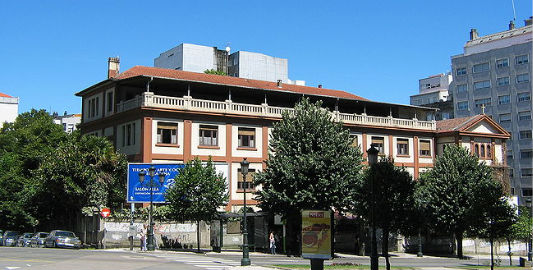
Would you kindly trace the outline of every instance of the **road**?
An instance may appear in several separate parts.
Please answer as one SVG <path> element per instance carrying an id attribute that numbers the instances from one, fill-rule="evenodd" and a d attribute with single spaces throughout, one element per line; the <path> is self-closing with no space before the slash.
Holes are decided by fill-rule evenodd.
<path id="1" fill-rule="evenodd" d="M 177 252 L 165 251 L 143 252 L 124 250 L 81 250 L 59 249 L 30 248 L 0 247 L 0 270 L 29 269 L 33 270 L 46 269 L 68 270 L 73 269 L 81 270 L 88 269 L 104 270 L 108 269 L 119 270 L 126 270 L 148 269 L 152 270 L 169 269 L 200 270 L 217 270 L 230 269 L 241 264 L 242 253 L 232 252 L 199 254 L 188 252 Z M 422 268 L 437 268 L 478 265 L 478 261 L 475 257 L 469 260 L 460 260 L 453 258 L 427 257 L 419 258 L 412 255 L 403 254 L 391 258 L 391 265 L 396 266 L 408 266 Z M 260 266 L 269 266 L 283 264 L 309 264 L 309 260 L 281 255 L 273 255 L 258 253 L 251 253 L 250 257 L 253 265 Z M 339 263 L 370 264 L 368 257 L 346 255 L 348 256 L 327 261 L 326 264 Z M 508 257 L 501 257 L 503 265 L 508 265 Z M 481 264 L 488 264 L 486 257 L 479 260 Z M 384 265 L 384 261 L 381 257 L 379 265 Z M 519 264 L 516 256 L 514 264 Z"/>

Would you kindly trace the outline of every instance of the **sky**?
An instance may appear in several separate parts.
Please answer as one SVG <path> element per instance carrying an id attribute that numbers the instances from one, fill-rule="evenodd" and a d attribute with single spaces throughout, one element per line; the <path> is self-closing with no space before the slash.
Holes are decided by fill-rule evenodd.
<path id="1" fill-rule="evenodd" d="M 19 113 L 35 108 L 61 113 L 81 113 L 81 100 L 75 93 L 107 78 L 107 57 L 120 56 L 120 70 L 124 71 L 136 65 L 153 66 L 153 59 L 163 52 L 184 42 L 222 48 L 230 46 L 232 52 L 241 50 L 255 52 L 288 59 L 290 80 L 306 80 L 306 85 L 342 90 L 376 101 L 409 104 L 409 96 L 418 93 L 418 79 L 449 71 L 451 64 L 450 57 L 462 53 L 471 28 L 476 28 L 481 36 L 507 30 L 509 22 L 514 18 L 512 0 L 449 0 L 445 1 L 417 0 L 348 1 L 244 0 L 137 1 L 133 0 L 49 1 L 2 0 L 0 11 L 0 92 L 20 98 Z M 514 0 L 517 27 L 521 27 L 532 14 L 532 0 Z"/>

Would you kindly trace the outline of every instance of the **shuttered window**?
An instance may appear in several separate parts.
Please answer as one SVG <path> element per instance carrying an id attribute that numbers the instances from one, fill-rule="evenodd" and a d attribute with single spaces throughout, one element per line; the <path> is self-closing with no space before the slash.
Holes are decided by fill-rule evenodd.
<path id="1" fill-rule="evenodd" d="M 177 144 L 177 131 L 178 125 L 174 123 L 169 123 L 159 122 L 157 126 L 157 143 L 170 144 Z"/>
<path id="2" fill-rule="evenodd" d="M 217 141 L 218 135 L 218 128 L 217 126 L 207 125 L 200 125 L 199 134 L 199 145 L 206 146 L 218 146 L 218 139 Z"/>
<path id="3" fill-rule="evenodd" d="M 420 156 L 431 156 L 431 142 L 428 140 L 420 140 Z"/>
<path id="4" fill-rule="evenodd" d="M 255 146 L 255 128 L 238 128 L 238 147 L 247 147 L 254 148 Z"/>
<path id="5" fill-rule="evenodd" d="M 384 155 L 384 137 L 371 136 L 371 142 L 374 146 L 379 152 L 379 155 Z"/>

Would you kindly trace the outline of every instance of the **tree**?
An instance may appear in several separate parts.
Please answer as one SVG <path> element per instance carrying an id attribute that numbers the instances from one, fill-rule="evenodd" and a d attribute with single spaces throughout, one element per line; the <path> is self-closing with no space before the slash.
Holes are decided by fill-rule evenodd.
<path id="1" fill-rule="evenodd" d="M 392 159 L 388 158 L 384 158 L 379 162 L 366 170 L 363 178 L 359 180 L 356 191 L 353 195 L 354 202 L 353 207 L 354 212 L 365 219 L 368 224 L 371 220 L 372 203 L 374 206 L 374 216 L 375 224 L 383 230 L 382 247 L 382 253 L 386 260 L 387 269 L 390 269 L 390 264 L 388 252 L 388 240 L 390 232 L 398 232 L 408 226 L 408 218 L 411 214 L 414 202 L 414 191 L 415 183 L 409 173 L 403 168 L 395 167 Z"/>
<path id="2" fill-rule="evenodd" d="M 462 240 L 464 235 L 467 230 L 477 230 L 480 223 L 475 222 L 476 217 L 475 212 L 480 209 L 480 202 L 484 200 L 487 192 L 492 192 L 491 188 L 497 187 L 496 183 L 493 179 L 491 167 L 479 162 L 478 158 L 470 154 L 468 150 L 461 146 L 455 145 L 451 145 L 444 148 L 444 154 L 437 158 L 434 168 L 423 174 L 420 179 L 420 183 L 416 191 L 419 204 L 425 205 L 427 210 L 429 225 L 439 231 L 447 233 L 454 234 L 457 241 L 457 254 L 459 258 L 463 258 L 462 245 Z"/>
<path id="3" fill-rule="evenodd" d="M 205 166 L 197 157 L 193 160 L 188 162 L 185 167 L 179 169 L 179 173 L 176 177 L 174 185 L 167 190 L 165 197 L 169 204 L 169 212 L 167 215 L 172 217 L 177 220 L 193 220 L 197 222 L 197 234 L 198 252 L 200 249 L 200 221 L 209 221 L 215 219 L 218 215 L 217 209 L 221 206 L 226 205 L 229 197 L 226 190 L 227 186 L 226 180 L 222 174 L 217 172 L 210 158 Z"/>
<path id="4" fill-rule="evenodd" d="M 348 131 L 339 123 L 334 122 L 329 111 L 321 107 L 321 101 L 314 104 L 304 97 L 295 107 L 293 112 L 285 112 L 281 121 L 275 124 L 271 135 L 269 159 L 265 170 L 255 175 L 254 183 L 262 186 L 262 190 L 256 193 L 259 205 L 263 210 L 282 215 L 287 222 L 289 249 L 298 254 L 296 236 L 300 231 L 302 209 L 316 209 L 329 210 L 334 208 L 340 211 L 346 210 L 351 203 L 350 191 L 360 174 L 362 157 L 360 150 L 352 146 Z"/>
<path id="5" fill-rule="evenodd" d="M 227 73 L 226 72 L 213 69 L 209 69 L 204 71 L 205 74 L 211 74 L 216 75 L 227 76 Z"/>

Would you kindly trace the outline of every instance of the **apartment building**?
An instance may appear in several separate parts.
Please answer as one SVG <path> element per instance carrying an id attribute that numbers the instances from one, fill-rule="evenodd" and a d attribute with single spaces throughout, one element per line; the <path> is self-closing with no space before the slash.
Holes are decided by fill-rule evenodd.
<path id="1" fill-rule="evenodd" d="M 62 126 L 64 131 L 68 133 L 72 133 L 73 131 L 77 129 L 77 125 L 81 122 L 81 114 L 67 114 L 67 112 L 65 112 L 62 116 L 54 115 L 54 123 Z"/>
<path id="2" fill-rule="evenodd" d="M 532 27 L 530 18 L 526 22 L 524 27 L 516 28 L 514 22 L 510 22 L 508 30 L 484 36 L 480 36 L 475 28 L 470 31 L 470 39 L 464 46 L 464 53 L 451 57 L 453 78 L 450 88 L 453 93 L 454 112 L 456 117 L 472 116 L 481 113 L 487 114 L 509 132 L 511 137 L 507 144 L 506 159 L 510 169 L 512 192 L 519 197 L 520 204 L 524 204 L 527 200 L 531 200 L 532 190 L 533 167 L 532 124 L 531 116 L 532 102 L 531 72 L 532 68 L 531 60 L 532 44 Z"/>
<path id="3" fill-rule="evenodd" d="M 196 157 L 205 160 L 211 157 L 220 172 L 227 178 L 230 198 L 226 211 L 237 211 L 243 204 L 243 187 L 252 184 L 243 182 L 239 164 L 245 156 L 250 163 L 250 171 L 254 173 L 263 170 L 268 157 L 269 137 L 275 122 L 280 121 L 283 112 L 292 110 L 295 103 L 305 96 L 313 101 L 322 100 L 325 107 L 331 110 L 334 119 L 350 129 L 354 145 L 366 151 L 372 143 L 376 144 L 382 156 L 392 156 L 397 166 L 403 166 L 416 178 L 424 171 L 433 166 L 438 145 L 449 143 L 491 143 L 490 155 L 482 155 L 500 165 L 504 162 L 504 142 L 507 134 L 486 116 L 479 117 L 463 130 L 446 130 L 440 134 L 437 121 L 425 121 L 427 114 L 434 113 L 435 109 L 415 106 L 394 104 L 372 101 L 344 91 L 271 82 L 150 67 L 136 66 L 122 73 L 112 70 L 107 73 L 116 75 L 76 93 L 82 98 L 82 122 L 80 126 L 82 133 L 108 137 L 119 151 L 126 154 L 131 162 L 183 163 Z M 256 201 L 251 199 L 246 202 L 255 206 Z M 109 64 L 110 69 L 119 68 Z"/>
<path id="4" fill-rule="evenodd" d="M 454 118 L 453 107 L 453 99 L 448 90 L 452 79 L 451 73 L 442 73 L 424 78 L 419 80 L 419 94 L 410 96 L 410 104 L 413 105 L 430 107 L 440 109 L 433 115 L 429 115 L 429 120 L 444 120 Z"/>
<path id="5" fill-rule="evenodd" d="M 19 98 L 15 97 L 2 93 L 0 93 L 0 128 L 2 127 L 4 123 L 9 122 L 14 122 L 17 116 L 18 116 L 18 112 Z"/>

